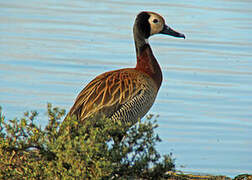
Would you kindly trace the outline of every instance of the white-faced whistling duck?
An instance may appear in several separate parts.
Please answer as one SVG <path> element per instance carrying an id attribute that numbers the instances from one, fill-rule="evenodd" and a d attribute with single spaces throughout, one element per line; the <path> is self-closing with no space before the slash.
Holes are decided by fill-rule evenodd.
<path id="1" fill-rule="evenodd" d="M 159 14 L 152 12 L 141 12 L 136 17 L 133 29 L 136 53 L 137 61 L 136 67 L 116 70 L 103 73 L 92 80 L 78 95 L 75 102 L 67 116 L 76 116 L 79 122 L 84 122 L 89 117 L 96 114 L 102 114 L 114 121 L 120 121 L 123 123 L 128 123 L 134 124 L 146 114 L 153 104 L 154 102 L 162 82 L 162 71 L 151 49 L 148 39 L 151 36 L 155 34 L 163 34 L 181 38 L 185 38 L 184 34 L 175 31 L 165 24 L 165 20 Z"/>

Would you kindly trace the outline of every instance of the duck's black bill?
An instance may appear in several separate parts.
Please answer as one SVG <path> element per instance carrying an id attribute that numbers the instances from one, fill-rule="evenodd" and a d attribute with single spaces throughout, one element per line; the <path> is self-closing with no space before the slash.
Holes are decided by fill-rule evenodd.
<path id="1" fill-rule="evenodd" d="M 185 39 L 185 35 L 174 30 L 168 26 L 166 25 L 164 25 L 164 27 L 162 31 L 159 33 L 164 34 L 176 37 L 183 38 Z"/>

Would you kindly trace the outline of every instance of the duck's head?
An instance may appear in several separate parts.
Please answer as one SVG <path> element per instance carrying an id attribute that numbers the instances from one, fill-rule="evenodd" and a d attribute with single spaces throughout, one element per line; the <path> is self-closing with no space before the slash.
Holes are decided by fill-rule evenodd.
<path id="1" fill-rule="evenodd" d="M 180 38 L 185 38 L 185 35 L 181 33 L 177 32 L 164 23 L 166 22 L 165 21 L 163 17 L 156 13 L 152 12 L 142 11 L 144 12 L 139 13 L 136 18 L 134 27 L 133 32 L 134 30 L 134 35 L 141 39 L 143 39 L 146 41 L 151 36 L 155 34 L 164 34 Z"/>

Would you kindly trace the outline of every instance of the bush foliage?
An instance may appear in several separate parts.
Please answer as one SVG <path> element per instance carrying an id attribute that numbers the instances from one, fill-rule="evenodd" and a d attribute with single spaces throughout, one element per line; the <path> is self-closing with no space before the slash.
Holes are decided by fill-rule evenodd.
<path id="1" fill-rule="evenodd" d="M 103 117 L 99 118 L 93 117 L 84 124 L 80 124 L 74 117 L 68 119 L 61 124 L 60 121 L 65 114 L 64 110 L 57 108 L 53 108 L 51 104 L 48 104 L 48 123 L 43 129 L 35 123 L 38 114 L 36 111 L 26 112 L 22 118 L 6 121 L 0 109 L 0 179 L 127 179 L 131 178 L 156 179 L 168 178 L 167 171 L 173 171 L 175 167 L 173 160 L 170 155 L 161 156 L 155 148 L 155 144 L 161 141 L 159 137 L 153 132 L 157 127 L 156 121 L 149 116 L 144 122 L 140 122 L 129 128 L 122 124 L 113 122 L 109 119 Z M 124 140 L 119 142 L 113 142 L 114 134 L 125 132 Z"/>

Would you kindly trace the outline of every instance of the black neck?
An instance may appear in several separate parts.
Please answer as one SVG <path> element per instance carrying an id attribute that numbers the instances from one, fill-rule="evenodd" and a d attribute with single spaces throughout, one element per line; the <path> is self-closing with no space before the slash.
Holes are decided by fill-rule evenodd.
<path id="1" fill-rule="evenodd" d="M 136 56 L 138 57 L 140 56 L 142 51 L 145 49 L 146 45 L 147 45 L 146 40 L 147 40 L 149 39 L 145 39 L 141 34 L 137 28 L 137 26 L 134 26 L 133 30 L 134 36 L 135 46 L 136 52 Z"/>
<path id="2" fill-rule="evenodd" d="M 148 20 L 150 16 L 147 12 L 141 12 L 137 17 L 135 21 L 135 23 L 133 29 L 134 37 L 136 52 L 137 57 L 139 57 L 141 53 L 141 52 L 147 43 L 146 42 L 148 39 L 150 35 L 150 25 L 148 21 Z"/>

